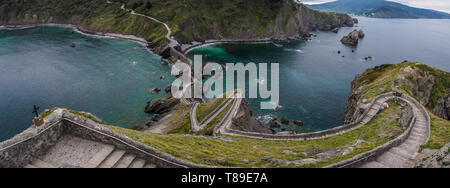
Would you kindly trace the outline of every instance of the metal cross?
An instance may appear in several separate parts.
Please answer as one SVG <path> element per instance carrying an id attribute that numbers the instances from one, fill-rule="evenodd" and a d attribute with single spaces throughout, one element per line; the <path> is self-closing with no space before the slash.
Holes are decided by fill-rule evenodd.
<path id="1" fill-rule="evenodd" d="M 35 113 L 36 117 L 39 117 L 38 111 L 40 107 L 36 105 L 34 105 L 33 109 L 34 107 L 34 111 L 31 113 Z"/>

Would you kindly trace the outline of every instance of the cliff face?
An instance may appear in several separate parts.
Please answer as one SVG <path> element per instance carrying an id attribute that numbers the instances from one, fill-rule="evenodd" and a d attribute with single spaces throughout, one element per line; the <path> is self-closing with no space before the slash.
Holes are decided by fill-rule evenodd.
<path id="1" fill-rule="evenodd" d="M 375 96 L 388 92 L 397 91 L 411 96 L 417 100 L 434 114 L 449 121 L 450 115 L 450 73 L 419 63 L 404 62 L 404 63 L 396 65 L 383 65 L 370 69 L 365 72 L 358 75 L 352 83 L 352 91 L 349 96 L 346 114 L 346 123 L 352 122 L 360 116 L 368 106 Z"/>
<path id="2" fill-rule="evenodd" d="M 40 24 L 69 24 L 77 26 L 81 30 L 92 33 L 113 33 L 131 35 L 143 38 L 152 43 L 156 53 L 162 52 L 163 48 L 166 44 L 164 37 L 167 31 L 162 25 L 142 17 L 132 15 L 121 9 L 121 3 L 112 3 L 108 3 L 104 0 L 67 0 L 63 1 L 59 0 L 30 0 L 26 1 L 6 0 L 2 0 L 0 4 L 0 25 L 7 25 L 12 26 L 17 25 Z"/>
<path id="3" fill-rule="evenodd" d="M 328 13 L 323 13 L 315 11 L 289 0 L 272 1 L 266 0 L 258 0 L 254 1 L 248 1 L 232 13 L 224 12 L 223 8 L 208 7 L 207 9 L 211 9 L 217 13 L 213 20 L 197 15 L 193 15 L 186 17 L 176 25 L 177 30 L 174 35 L 180 43 L 188 43 L 194 41 L 216 40 L 225 39 L 242 40 L 261 39 L 284 40 L 292 40 L 301 38 L 309 35 L 309 30 L 331 30 L 335 28 L 354 25 L 353 19 L 349 16 L 344 14 Z"/>
<path id="4" fill-rule="evenodd" d="M 73 0 L 69 1 L 53 0 L 31 0 L 25 1 L 3 0 L 0 6 L 0 25 L 14 25 L 50 23 L 75 25 L 84 31 L 93 32 L 114 33 L 134 35 L 148 40 L 155 52 L 161 54 L 167 46 L 165 38 L 167 31 L 161 24 L 140 16 L 135 16 L 121 9 L 122 4 L 135 11 L 155 18 L 169 24 L 175 38 L 181 43 L 187 43 L 195 41 L 230 39 L 250 40 L 257 39 L 292 40 L 308 36 L 310 30 L 330 30 L 334 28 L 346 26 L 353 26 L 354 22 L 352 18 L 345 14 L 323 13 L 312 10 L 291 0 L 232 0 L 222 1 L 200 0 L 169 0 L 165 1 L 157 0 Z"/>
<path id="5" fill-rule="evenodd" d="M 233 120 L 232 128 L 238 130 L 240 130 L 250 132 L 269 133 L 267 134 L 274 133 L 270 129 L 265 127 L 258 121 L 254 118 L 250 109 L 248 106 L 248 101 L 244 100 L 243 100 L 240 108 L 237 115 L 236 116 Z"/>

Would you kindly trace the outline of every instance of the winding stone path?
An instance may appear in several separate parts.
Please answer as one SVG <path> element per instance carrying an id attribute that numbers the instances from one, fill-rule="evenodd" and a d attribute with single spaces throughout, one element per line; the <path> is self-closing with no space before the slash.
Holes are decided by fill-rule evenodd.
<path id="1" fill-rule="evenodd" d="M 191 121 L 192 129 L 193 132 L 197 132 L 203 129 L 213 120 L 224 110 L 226 109 L 231 102 L 233 102 L 233 96 L 232 98 L 228 98 L 224 101 L 214 110 L 200 123 L 198 121 L 196 113 L 198 108 L 199 103 L 195 103 L 191 109 L 190 116 Z"/>
<path id="2" fill-rule="evenodd" d="M 174 47 L 178 44 L 180 44 L 176 40 L 171 38 L 172 32 L 169 26 L 165 23 L 157 19 L 143 14 L 137 13 L 133 10 L 125 8 L 125 4 L 124 3 L 121 7 L 121 9 L 131 13 L 133 15 L 144 17 L 161 24 L 164 25 L 164 26 L 166 29 L 168 31 L 166 36 L 165 37 L 169 42 L 169 47 Z"/>
<path id="3" fill-rule="evenodd" d="M 360 168 L 410 168 L 414 167 L 414 160 L 418 154 L 421 145 L 425 144 L 429 138 L 429 134 L 430 120 L 427 114 L 424 113 L 423 106 L 414 103 L 408 102 L 413 108 L 414 115 L 416 118 L 412 131 L 407 140 L 400 145 L 391 149 L 380 156 L 374 161 L 363 164 Z"/>

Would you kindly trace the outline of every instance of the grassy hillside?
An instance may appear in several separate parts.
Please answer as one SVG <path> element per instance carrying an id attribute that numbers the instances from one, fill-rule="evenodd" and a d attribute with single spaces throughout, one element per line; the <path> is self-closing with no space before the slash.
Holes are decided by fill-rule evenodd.
<path id="1" fill-rule="evenodd" d="M 368 70 L 363 73 L 359 74 L 352 84 L 353 91 L 361 88 L 361 94 L 359 98 L 359 102 L 365 99 L 370 101 L 379 94 L 380 90 L 384 93 L 393 91 L 396 89 L 408 94 L 417 99 L 427 107 L 431 109 L 435 108 L 438 101 L 444 97 L 444 95 L 448 93 L 450 89 L 450 73 L 426 65 L 419 63 L 407 62 L 395 65 L 382 65 Z"/>
<path id="2" fill-rule="evenodd" d="M 32 24 L 47 23 L 74 24 L 88 30 L 105 32 L 109 32 L 133 35 L 144 38 L 157 44 L 164 43 L 163 37 L 167 32 L 162 25 L 141 17 L 131 15 L 120 9 L 120 3 L 108 3 L 102 0 L 44 0 L 2 0 L 0 4 L 0 25 Z"/>
<path id="3" fill-rule="evenodd" d="M 169 135 L 155 134 L 105 125 L 109 129 L 125 135 L 139 142 L 143 143 L 179 158 L 196 163 L 218 166 L 241 167 L 299 167 L 303 168 L 312 167 L 323 167 L 352 157 L 356 155 L 370 150 L 387 142 L 402 133 L 405 129 L 397 122 L 402 112 L 395 103 L 390 103 L 391 107 L 380 114 L 374 120 L 363 127 L 356 129 L 345 134 L 323 139 L 304 141 L 287 141 L 265 140 L 240 137 L 227 137 L 225 138 L 184 135 Z M 222 163 L 220 159 L 225 159 L 227 164 Z"/>
<path id="4" fill-rule="evenodd" d="M 428 148 L 438 149 L 446 144 L 450 141 L 450 121 L 436 116 L 448 114 L 448 108 L 444 105 L 440 105 L 439 101 L 442 101 L 450 92 L 450 73 L 420 63 L 408 62 L 395 65 L 382 65 L 368 70 L 363 73 L 359 74 L 352 84 L 352 92 L 350 96 L 349 106 L 347 110 L 347 115 L 346 119 L 350 120 L 357 109 L 358 103 L 363 103 L 371 100 L 381 93 L 396 91 L 400 91 L 411 96 L 428 108 L 431 119 L 431 137 L 429 142 L 423 147 Z"/>
<path id="5" fill-rule="evenodd" d="M 183 43 L 213 39 L 253 39 L 268 38 L 285 39 L 291 37 L 297 37 L 306 34 L 310 28 L 310 21 L 320 26 L 325 25 L 329 25 L 342 26 L 343 23 L 352 21 L 348 15 L 338 14 L 321 13 L 313 11 L 290 0 L 231 0 L 223 1 L 201 0 L 170 0 L 166 1 L 154 0 L 126 0 L 127 7 L 134 9 L 138 12 L 146 14 L 168 23 L 174 32 L 175 36 L 179 42 Z M 310 18 L 321 17 L 317 19 Z"/>
<path id="6" fill-rule="evenodd" d="M 224 1 L 202 0 L 102 0 L 3 0 L 0 4 L 0 25 L 52 23 L 74 24 L 93 31 L 109 32 L 135 35 L 146 39 L 156 44 L 155 46 L 162 47 L 165 43 L 164 37 L 167 32 L 162 25 L 146 18 L 132 15 L 119 8 L 124 3 L 128 9 L 132 9 L 139 13 L 151 16 L 169 24 L 176 39 L 181 43 L 188 43 L 194 41 L 202 41 L 212 39 L 264 39 L 269 38 L 281 40 L 292 39 L 297 39 L 307 35 L 310 29 L 320 29 L 329 30 L 335 27 L 352 26 L 354 21 L 348 16 L 343 14 L 327 13 L 320 13 L 309 9 L 290 0 L 230 0 Z"/>

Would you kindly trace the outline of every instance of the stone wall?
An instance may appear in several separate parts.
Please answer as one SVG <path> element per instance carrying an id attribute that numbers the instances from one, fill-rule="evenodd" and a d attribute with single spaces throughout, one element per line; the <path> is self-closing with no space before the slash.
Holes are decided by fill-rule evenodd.
<path id="1" fill-rule="evenodd" d="M 4 142 L 0 143 L 0 168 L 18 168 L 23 167 L 37 159 L 40 156 L 44 154 L 53 146 L 57 143 L 59 139 L 63 134 L 62 121 L 57 121 L 59 122 L 49 123 L 40 127 L 32 127 L 11 139 Z"/>
<path id="2" fill-rule="evenodd" d="M 237 130 L 227 127 L 225 128 L 227 132 L 236 135 L 256 138 L 267 139 L 291 140 L 299 140 L 304 139 L 302 140 L 318 139 L 344 133 L 355 129 L 363 125 L 371 120 L 376 114 L 369 114 L 370 109 L 375 108 L 379 100 L 383 98 L 390 97 L 398 99 L 402 99 L 396 96 L 395 93 L 388 93 L 381 95 L 374 99 L 368 109 L 366 109 L 362 116 L 361 116 L 353 123 L 345 125 L 322 131 L 310 133 L 294 134 L 270 134 L 251 132 L 241 131 Z"/>
<path id="3" fill-rule="evenodd" d="M 416 119 L 414 115 L 413 108 L 406 101 L 402 101 L 401 104 L 405 105 L 405 109 L 403 113 L 409 114 L 413 114 L 412 116 L 406 115 L 408 116 L 405 116 L 410 118 L 405 121 L 409 122 L 407 123 L 408 127 L 406 131 L 396 138 L 381 146 L 375 148 L 367 152 L 358 155 L 350 159 L 342 161 L 338 163 L 327 166 L 326 168 L 353 168 L 358 167 L 367 162 L 373 161 L 374 160 L 392 148 L 400 145 L 408 139 L 411 134 L 413 127 L 414 129 L 414 124 L 416 123 Z"/>
<path id="4" fill-rule="evenodd" d="M 191 66 L 193 66 L 193 64 L 191 60 L 185 56 L 185 55 L 174 48 L 170 48 L 170 54 L 171 58 L 172 58 L 176 61 L 174 62 L 178 61 L 178 60 Z"/>
<path id="5" fill-rule="evenodd" d="M 211 168 L 212 166 L 194 164 L 174 157 L 168 154 L 159 151 L 151 147 L 135 141 L 121 134 L 114 132 L 87 118 L 75 115 L 64 109 L 58 109 L 45 119 L 46 123 L 39 127 L 32 126 L 22 133 L 7 141 L 0 143 L 0 168 L 20 168 L 26 166 L 45 154 L 50 148 L 56 144 L 63 135 L 68 134 L 85 139 L 112 145 L 119 149 L 124 150 L 154 164 L 158 167 L 171 168 Z"/>

